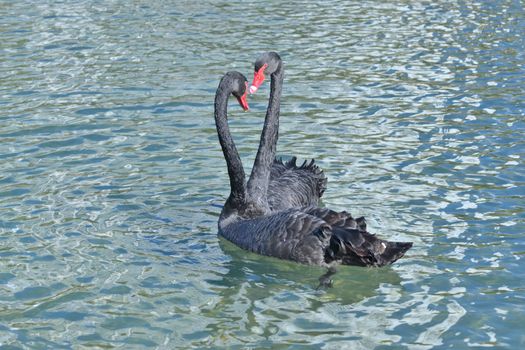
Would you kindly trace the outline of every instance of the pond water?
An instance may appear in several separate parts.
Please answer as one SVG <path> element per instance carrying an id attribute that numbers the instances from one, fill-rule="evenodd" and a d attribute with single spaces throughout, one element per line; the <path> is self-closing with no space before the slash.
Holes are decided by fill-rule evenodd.
<path id="1" fill-rule="evenodd" d="M 524 123 L 525 105 L 525 14 L 520 1 L 294 1 L 286 3 L 275 1 L 73 1 L 61 2 L 18 1 L 0 3 L 0 325 L 0 349 L 137 348 L 414 349 L 521 348 L 525 345 L 525 208 Z M 335 274 L 333 289 L 315 290 L 322 269 L 249 254 L 217 237 L 217 218 L 230 186 L 213 119 L 213 99 L 219 79 L 228 70 L 239 70 L 251 79 L 255 57 L 267 50 L 279 51 L 286 65 L 278 153 L 285 158 L 315 159 L 330 178 L 322 205 L 367 217 L 370 231 L 390 240 L 412 240 L 415 246 L 395 265 L 381 269 L 346 267 Z M 270 87 L 266 84 L 250 101 L 251 110 L 244 114 L 232 99 L 229 120 L 246 168 L 250 169 L 256 150 Z"/>

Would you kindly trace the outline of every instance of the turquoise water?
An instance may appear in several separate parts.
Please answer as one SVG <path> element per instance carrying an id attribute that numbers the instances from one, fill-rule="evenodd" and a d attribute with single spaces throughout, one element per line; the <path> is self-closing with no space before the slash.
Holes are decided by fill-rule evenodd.
<path id="1" fill-rule="evenodd" d="M 205 1 L 75 1 L 49 3 L 0 1 L 0 349 L 141 348 L 411 349 L 522 348 L 525 344 L 524 328 L 525 190 L 524 143 L 525 121 L 525 14 L 520 1 L 442 1 L 438 3 L 406 1 L 241 2 Z M 228 70 L 237 69 L 251 78 L 255 58 L 265 50 L 277 50 L 286 62 L 279 151 L 284 157 L 315 158 L 330 178 L 323 205 L 367 217 L 370 230 L 388 239 L 414 241 L 414 248 L 394 266 L 385 269 L 343 268 L 334 276 L 334 288 L 322 292 L 314 289 L 323 270 L 249 254 L 217 238 L 216 221 L 228 191 L 228 178 L 213 123 L 213 98 L 220 77 Z M 243 114 L 233 100 L 229 111 L 232 129 L 247 168 L 253 161 L 267 101 L 268 84 L 250 100 L 251 111 Z"/>

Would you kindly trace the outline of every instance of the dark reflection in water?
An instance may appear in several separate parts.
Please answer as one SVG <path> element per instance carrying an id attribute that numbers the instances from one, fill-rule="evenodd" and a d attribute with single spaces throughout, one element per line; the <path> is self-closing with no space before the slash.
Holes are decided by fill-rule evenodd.
<path id="1" fill-rule="evenodd" d="M 17 348 L 187 348 L 376 348 L 523 348 L 522 325 L 525 321 L 523 291 L 525 243 L 524 168 L 525 63 L 524 48 L 525 16 L 520 1 L 365 2 L 361 1 L 224 2 L 220 1 L 95 2 L 74 0 L 64 4 L 30 1 L 5 2 L 0 5 L 0 121 L 0 344 Z M 406 258 L 387 269 L 342 268 L 335 277 L 335 287 L 326 291 L 314 290 L 321 270 L 248 254 L 221 242 L 216 234 L 217 216 L 228 192 L 227 175 L 213 123 L 213 98 L 220 76 L 232 68 L 251 76 L 253 60 L 265 50 L 277 50 L 286 66 L 278 155 L 316 159 L 329 177 L 325 205 L 367 217 L 371 231 L 389 239 L 416 242 Z M 233 133 L 247 169 L 255 154 L 267 100 L 264 91 L 250 99 L 251 112 L 245 114 L 232 105 L 228 111 Z"/>
<path id="2" fill-rule="evenodd" d="M 381 269 L 366 269 L 354 267 L 342 267 L 339 271 L 333 288 L 326 291 L 315 291 L 319 277 L 325 270 L 321 268 L 296 264 L 243 251 L 221 237 L 219 244 L 222 250 L 232 258 L 229 262 L 222 265 L 228 270 L 219 280 L 213 279 L 207 281 L 220 298 L 210 309 L 201 310 L 204 315 L 217 321 L 206 326 L 209 334 L 218 335 L 224 338 L 237 338 L 247 345 L 253 343 L 249 338 L 245 339 L 248 333 L 253 331 L 262 337 L 267 337 L 282 334 L 286 336 L 288 332 L 283 325 L 289 322 L 300 324 L 304 329 L 294 333 L 306 335 L 318 335 L 320 329 L 332 329 L 333 335 L 344 335 L 346 331 L 334 329 L 333 325 L 321 319 L 303 319 L 305 311 L 314 315 L 323 313 L 325 305 L 336 305 L 342 311 L 350 312 L 352 305 L 375 295 L 381 283 L 397 285 L 402 281 L 397 274 L 389 268 Z M 232 307 L 241 303 L 242 311 L 238 310 L 238 317 L 231 318 Z M 275 304 L 288 305 L 276 309 Z M 206 345 L 196 341 L 193 345 Z M 222 341 L 219 336 L 216 341 Z"/>

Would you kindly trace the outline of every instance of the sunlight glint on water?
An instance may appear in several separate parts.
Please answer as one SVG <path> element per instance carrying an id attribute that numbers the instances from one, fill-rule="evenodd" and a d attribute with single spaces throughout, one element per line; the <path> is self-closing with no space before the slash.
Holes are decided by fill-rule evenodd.
<path id="1" fill-rule="evenodd" d="M 520 2 L 503 1 L 422 3 L 406 2 L 180 2 L 105 2 L 71 1 L 67 5 L 24 1 L 1 4 L 0 87 L 0 345 L 16 348 L 229 348 L 418 349 L 490 347 L 518 349 L 525 344 L 521 330 L 525 320 L 523 292 L 524 221 L 524 71 L 523 36 L 525 22 Z M 316 291 L 317 279 L 324 270 L 249 254 L 218 238 L 216 225 L 221 206 L 228 193 L 228 180 L 213 121 L 213 98 L 220 77 L 228 70 L 239 70 L 251 79 L 254 59 L 265 50 L 277 50 L 283 57 L 286 69 L 278 153 L 284 157 L 315 158 L 330 179 L 322 205 L 366 217 L 371 231 L 391 240 L 414 241 L 414 248 L 394 266 L 382 269 L 340 268 L 331 290 Z M 266 84 L 250 101 L 251 111 L 244 114 L 232 99 L 229 112 L 231 127 L 246 168 L 253 162 L 270 88 Z"/>

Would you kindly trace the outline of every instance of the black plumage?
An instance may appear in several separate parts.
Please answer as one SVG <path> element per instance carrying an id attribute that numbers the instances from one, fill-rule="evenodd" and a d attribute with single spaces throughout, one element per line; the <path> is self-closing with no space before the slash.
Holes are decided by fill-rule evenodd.
<path id="1" fill-rule="evenodd" d="M 283 63 L 276 53 L 269 52 L 262 55 L 255 63 L 256 72 L 262 68 L 271 78 L 271 87 L 270 98 L 259 147 L 249 180 L 245 181 L 245 173 L 227 124 L 227 100 L 230 93 L 238 97 L 246 92 L 246 79 L 241 73 L 229 72 L 222 79 L 217 90 L 215 105 L 215 117 L 219 138 L 226 161 L 230 178 L 231 191 L 221 213 L 218 224 L 220 235 L 242 248 L 260 254 L 295 261 L 300 263 L 330 267 L 339 264 L 366 266 L 381 266 L 390 264 L 400 258 L 412 246 L 412 242 L 390 242 L 380 239 L 368 232 L 364 218 L 354 218 L 347 212 L 338 212 L 318 207 L 318 201 L 325 191 L 327 180 L 322 170 L 312 161 L 297 165 L 295 156 L 288 162 L 275 159 L 279 120 L 279 114 L 283 77 Z"/>

